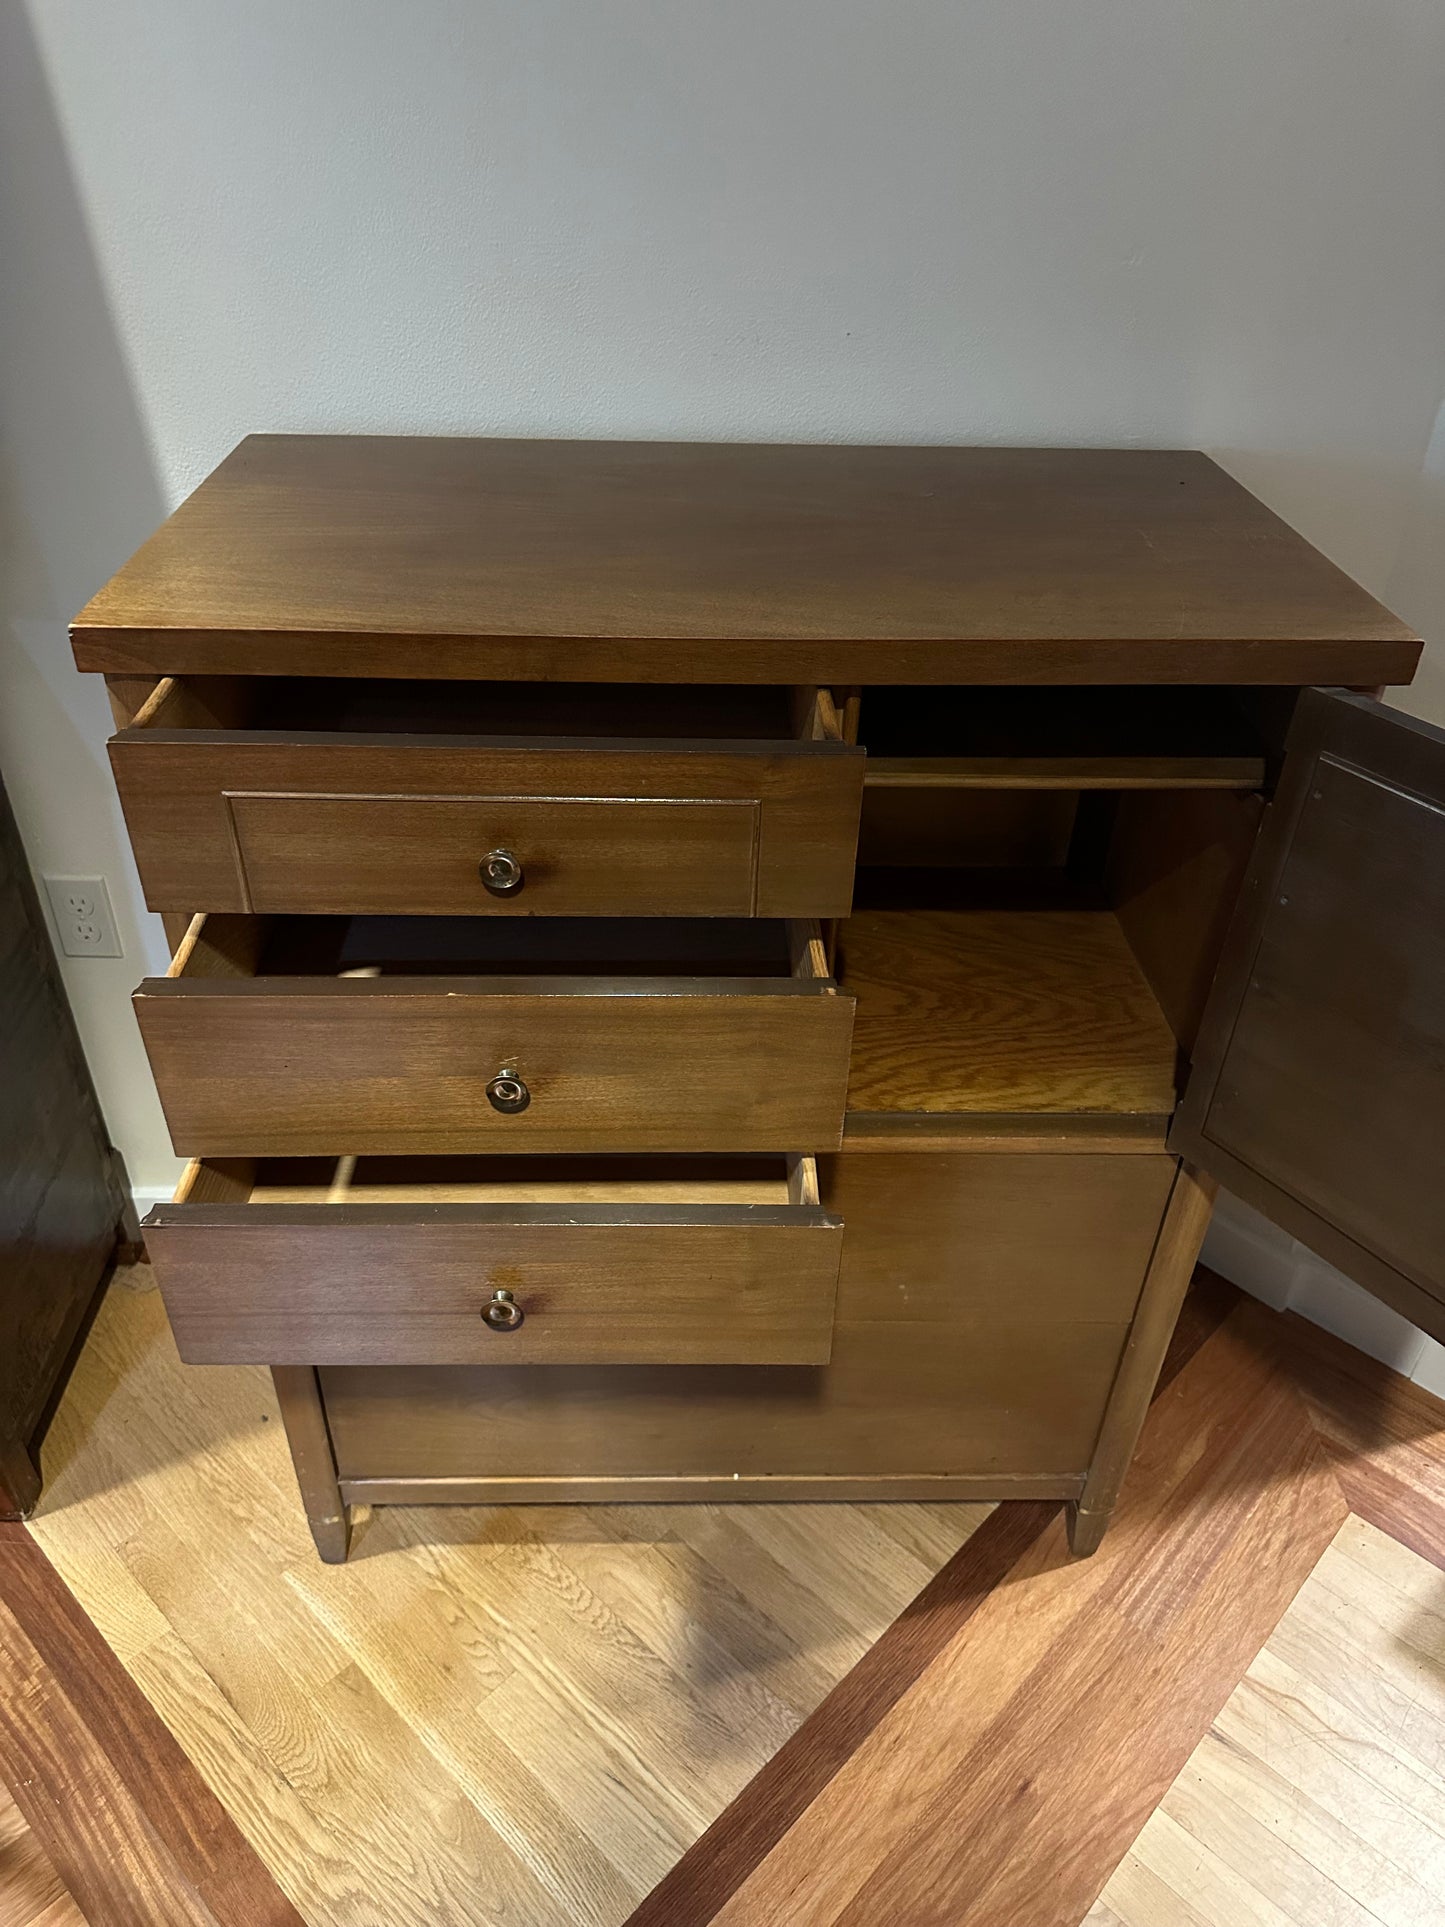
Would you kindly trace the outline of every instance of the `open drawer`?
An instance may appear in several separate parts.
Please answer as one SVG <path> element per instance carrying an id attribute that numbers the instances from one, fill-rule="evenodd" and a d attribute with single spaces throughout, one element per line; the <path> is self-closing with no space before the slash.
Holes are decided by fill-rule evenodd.
<path id="1" fill-rule="evenodd" d="M 841 1139 L 854 1002 L 836 990 L 815 923 L 751 920 L 266 919 L 216 916 L 195 918 L 166 978 L 143 981 L 134 1004 L 175 1147 L 186 1156 L 225 1156 L 620 1151 L 784 1151 L 833 1148 Z"/>
<path id="2" fill-rule="evenodd" d="M 497 1158 L 196 1163 L 188 1169 L 174 1203 L 151 1211 L 144 1232 L 182 1358 L 189 1362 L 347 1365 L 826 1364 L 830 1357 L 843 1225 L 819 1207 L 816 1166 L 810 1157 L 745 1159 Z"/>
<path id="3" fill-rule="evenodd" d="M 825 690 L 324 680 L 260 678 L 165 678 L 109 750 L 148 905 L 162 911 L 455 915 L 840 916 L 849 906 L 865 756 L 844 742 L 837 711 Z"/>

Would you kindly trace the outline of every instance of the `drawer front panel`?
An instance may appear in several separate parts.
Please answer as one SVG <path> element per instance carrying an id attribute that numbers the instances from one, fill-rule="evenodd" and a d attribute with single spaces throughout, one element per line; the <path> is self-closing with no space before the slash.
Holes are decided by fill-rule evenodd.
<path id="1" fill-rule="evenodd" d="M 229 1206 L 159 1206 L 146 1221 L 146 1238 L 181 1356 L 188 1363 L 460 1364 L 478 1366 L 621 1364 L 823 1365 L 828 1360 L 842 1237 L 840 1222 L 808 1207 L 543 1207 Z M 497 1290 L 510 1292 L 523 1320 L 512 1329 L 496 1329 L 482 1316 Z"/>
<path id="2" fill-rule="evenodd" d="M 229 798 L 249 903 L 260 912 L 456 914 L 749 916 L 754 912 L 759 804 L 747 802 L 571 798 L 250 795 Z M 498 887 L 488 888 L 479 868 L 492 851 L 514 860 Z"/>
<path id="3" fill-rule="evenodd" d="M 243 732 L 129 730 L 111 740 L 112 765 L 149 907 L 167 911 L 326 910 L 464 914 L 729 914 L 835 917 L 849 910 L 865 758 L 862 751 L 831 742 L 720 749 L 716 743 L 526 747 L 377 739 L 274 741 Z M 493 843 L 466 840 L 492 837 L 489 799 L 617 805 L 619 818 L 598 818 L 588 830 L 557 812 L 519 823 L 513 832 L 523 866 L 551 878 L 548 890 L 509 899 L 487 893 L 476 865 Z M 677 836 L 665 820 L 625 806 L 646 802 L 733 807 Z M 467 841 L 466 863 L 454 881 L 448 856 L 415 867 L 416 844 L 434 834 Z M 621 847 L 614 894 L 588 856 L 598 837 L 614 837 Z M 752 818 L 751 874 L 739 885 L 743 811 Z M 692 902 L 711 886 L 723 896 L 719 909 L 693 910 Z M 432 809 L 418 818 L 417 804 L 452 805 L 464 813 L 446 822 Z M 726 873 L 712 886 L 699 874 L 709 861 Z M 358 848 L 374 826 L 381 847 Z"/>
<path id="4" fill-rule="evenodd" d="M 150 981 L 136 995 L 137 1014 L 174 1144 L 184 1156 L 440 1154 L 473 1151 L 787 1151 L 835 1146 L 841 1136 L 853 1011 L 852 999 L 790 982 L 687 983 L 675 995 L 651 979 L 610 991 L 578 978 L 577 989 L 554 991 L 513 978 Z M 509 1114 L 492 1109 L 485 1087 L 504 1070 L 517 1072 L 530 1097 L 525 1109 Z"/>

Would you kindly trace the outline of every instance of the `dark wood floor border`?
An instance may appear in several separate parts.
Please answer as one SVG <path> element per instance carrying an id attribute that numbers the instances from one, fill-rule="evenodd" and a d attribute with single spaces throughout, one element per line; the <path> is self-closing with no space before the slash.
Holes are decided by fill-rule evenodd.
<path id="1" fill-rule="evenodd" d="M 1445 1402 L 1342 1340 L 1292 1313 L 1279 1320 L 1277 1337 L 1293 1379 L 1302 1394 L 1353 1512 L 1445 1571 Z"/>
<path id="2" fill-rule="evenodd" d="M 0 1523 L 0 1771 L 17 1805 L 87 1919 L 102 1927 L 305 1927 L 299 1915 L 23 1525 Z"/>
<path id="3" fill-rule="evenodd" d="M 1020 1559 L 1059 1511 L 1059 1503 L 1035 1501 L 1001 1504 L 671 1870 L 628 1918 L 627 1927 L 673 1927 L 710 1920 L 780 1839 L 907 1689 Z"/>
<path id="4" fill-rule="evenodd" d="M 625 1927 L 673 1927 L 710 1920 L 809 1806 L 845 1762 L 1042 1534 L 1060 1509 L 1054 1502 L 1012 1502 L 1000 1505 L 631 1914 Z M 1239 1300 L 1236 1290 L 1216 1275 L 1200 1267 L 1161 1372 L 1156 1398 L 1177 1376 Z"/>

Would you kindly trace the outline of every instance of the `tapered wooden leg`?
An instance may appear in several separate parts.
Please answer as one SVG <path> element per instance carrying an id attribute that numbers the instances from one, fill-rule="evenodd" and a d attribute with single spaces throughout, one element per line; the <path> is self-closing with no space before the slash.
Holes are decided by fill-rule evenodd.
<path id="1" fill-rule="evenodd" d="M 1066 1507 L 1066 1529 L 1070 1548 L 1075 1557 L 1086 1557 L 1097 1550 L 1113 1515 L 1114 1506 L 1085 1509 L 1081 1502 L 1069 1502 Z"/>
<path id="2" fill-rule="evenodd" d="M 26 1441 L 0 1438 L 0 1517 L 12 1520 L 27 1517 L 34 1509 L 39 1500 L 42 1484 L 39 1463 Z"/>
<path id="3" fill-rule="evenodd" d="M 325 1563 L 344 1563 L 349 1549 L 350 1511 L 341 1498 L 332 1444 L 316 1369 L 308 1367 L 273 1367 L 272 1376 L 307 1519 L 319 1555 Z"/>
<path id="4" fill-rule="evenodd" d="M 1086 1556 L 1098 1548 L 1115 1508 L 1119 1491 L 1136 1445 L 1208 1224 L 1217 1185 L 1181 1164 L 1170 1196 L 1080 1498 L 1066 1508 L 1069 1545 L 1076 1556 Z"/>

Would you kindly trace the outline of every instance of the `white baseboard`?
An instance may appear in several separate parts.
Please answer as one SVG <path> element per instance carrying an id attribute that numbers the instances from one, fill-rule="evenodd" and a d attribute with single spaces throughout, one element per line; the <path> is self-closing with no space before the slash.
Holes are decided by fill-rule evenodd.
<path id="1" fill-rule="evenodd" d="M 1445 1346 L 1441 1346 L 1247 1206 L 1221 1192 L 1202 1255 L 1204 1262 L 1251 1294 L 1274 1307 L 1296 1312 L 1441 1396 L 1445 1396 Z"/>

